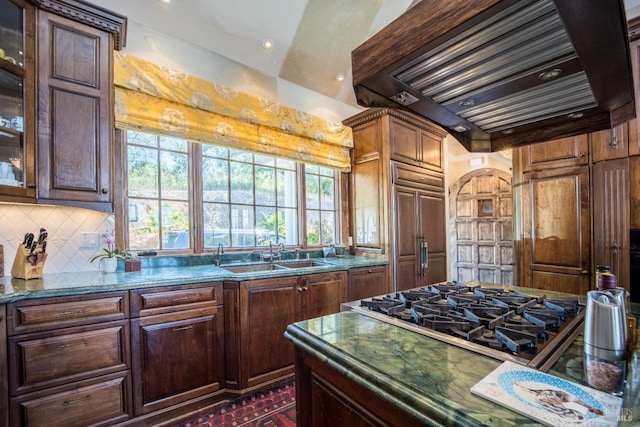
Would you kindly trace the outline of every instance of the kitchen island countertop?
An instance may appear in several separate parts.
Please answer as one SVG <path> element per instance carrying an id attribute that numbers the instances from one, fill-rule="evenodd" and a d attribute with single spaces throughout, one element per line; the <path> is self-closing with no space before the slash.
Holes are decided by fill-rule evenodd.
<path id="1" fill-rule="evenodd" d="M 226 266 L 238 266 L 248 263 L 231 263 L 218 266 L 211 264 L 192 265 L 186 266 L 172 265 L 144 268 L 140 271 L 128 272 L 120 270 L 114 273 L 90 272 L 46 274 L 40 279 L 27 280 L 14 278 L 9 276 L 0 278 L 0 304 L 24 299 L 76 295 L 137 289 L 154 286 L 164 286 L 225 281 L 240 281 L 304 275 L 308 274 L 350 270 L 356 268 L 368 267 L 388 264 L 387 259 L 372 257 L 346 256 L 342 258 L 313 258 L 309 261 L 321 262 L 322 265 L 304 268 L 297 268 L 235 273 L 225 269 Z"/>
<path id="2" fill-rule="evenodd" d="M 472 426 L 507 426 L 540 425 L 533 420 L 471 393 L 470 388 L 499 366 L 501 361 L 445 343 L 356 312 L 344 312 L 305 321 L 289 326 L 286 334 L 297 346 L 351 381 L 426 425 L 434 424 Z M 621 416 L 621 425 L 640 425 L 640 363 L 637 350 L 631 357 Z M 580 335 L 563 353 L 547 373 L 584 385 L 582 358 L 582 340 Z"/>

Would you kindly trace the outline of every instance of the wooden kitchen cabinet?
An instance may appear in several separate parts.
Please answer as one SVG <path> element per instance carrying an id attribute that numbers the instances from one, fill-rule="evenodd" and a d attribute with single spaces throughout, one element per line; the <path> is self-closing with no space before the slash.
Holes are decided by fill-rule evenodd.
<path id="1" fill-rule="evenodd" d="M 222 283 L 166 287 L 131 291 L 132 362 L 134 415 L 141 415 L 194 399 L 204 399 L 223 392 L 225 386 L 224 377 L 224 316 L 222 304 Z"/>
<path id="2" fill-rule="evenodd" d="M 284 337 L 284 332 L 289 324 L 302 320 L 313 318 L 340 311 L 340 304 L 347 301 L 347 278 L 345 272 L 334 272 L 291 277 L 240 282 L 225 282 L 225 335 L 227 387 L 241 393 L 293 376 L 294 366 L 293 344 Z"/>
<path id="3" fill-rule="evenodd" d="M 129 345 L 128 292 L 111 293 L 21 301 L 7 305 L 8 356 L 7 360 L 9 376 L 10 415 L 11 425 L 29 426 L 44 425 L 79 425 L 89 423 L 106 426 L 130 418 L 130 354 Z"/>
<path id="4" fill-rule="evenodd" d="M 636 229 L 640 228 L 640 156 L 634 156 L 629 158 L 629 188 L 630 194 L 629 199 L 630 217 L 629 224 L 630 228 Z"/>
<path id="5" fill-rule="evenodd" d="M 61 426 L 70 427 L 101 426 L 111 426 L 127 419 L 127 405 L 123 397 L 125 391 L 128 387 L 128 373 L 121 372 L 94 379 L 75 382 L 73 387 L 58 387 L 54 393 L 46 392 L 37 392 L 20 396 L 12 400 L 11 416 L 12 426 Z"/>
<path id="6" fill-rule="evenodd" d="M 361 121 L 349 122 L 353 129 L 354 140 L 359 142 L 353 147 L 351 182 L 352 190 L 350 194 L 352 210 L 351 218 L 354 241 L 354 246 L 358 252 L 371 252 L 383 254 L 387 254 L 389 250 L 387 223 L 386 217 L 388 213 L 384 208 L 383 201 L 387 200 L 389 189 L 379 183 L 389 180 L 388 155 L 388 150 L 383 150 L 383 128 L 385 124 L 381 117 L 376 117 L 369 121 Z"/>
<path id="7" fill-rule="evenodd" d="M 23 119 L 22 131 L 5 131 L 0 139 L 0 162 L 10 158 L 15 170 L 16 184 L 9 184 L 9 180 L 0 181 L 0 200 L 75 206 L 109 212 L 113 212 L 112 163 L 111 145 L 113 140 L 113 83 L 112 50 L 122 48 L 127 18 L 79 1 L 56 0 L 48 2 L 28 2 L 21 0 L 3 0 L 11 11 L 15 4 L 24 10 L 22 39 L 9 44 L 21 45 L 16 51 L 24 52 L 24 60 L 17 61 L 20 66 L 0 62 L 0 76 L 12 75 L 13 79 L 0 78 L 0 100 L 8 93 L 20 103 L 15 114 Z M 23 93 L 8 89 L 17 78 Z M 17 143 L 9 152 L 8 138 Z"/>
<path id="8" fill-rule="evenodd" d="M 594 247 L 594 265 L 607 265 L 611 267 L 611 272 L 617 276 L 618 286 L 623 287 L 629 290 L 630 270 L 630 236 L 629 232 L 630 204 L 626 202 L 629 198 L 630 182 L 629 158 L 625 157 L 620 159 L 603 161 L 594 164 L 592 169 L 593 193 L 593 209 L 594 229 L 593 233 Z"/>
<path id="9" fill-rule="evenodd" d="M 444 281 L 447 279 L 446 258 L 446 243 L 444 217 L 444 195 L 440 193 L 430 193 L 422 190 L 396 185 L 393 190 L 395 205 L 396 249 L 394 266 L 395 270 L 396 291 L 400 291 Z"/>
<path id="10" fill-rule="evenodd" d="M 112 181 L 112 146 L 114 127 L 112 100 L 113 96 L 112 67 L 111 61 L 113 48 L 111 35 L 101 29 L 90 27 L 67 18 L 41 10 L 38 14 L 38 81 L 37 158 L 38 172 L 37 197 L 39 201 L 63 204 L 69 203 L 109 212 L 113 210 Z"/>
<path id="11" fill-rule="evenodd" d="M 591 144 L 591 152 L 592 162 L 595 163 L 602 161 L 623 158 L 627 158 L 629 154 L 629 141 L 630 135 L 629 131 L 630 127 L 628 122 L 617 126 L 612 129 L 595 132 L 590 134 Z"/>
<path id="12" fill-rule="evenodd" d="M 381 295 L 389 293 L 391 290 L 388 284 L 387 275 L 388 266 L 379 266 L 375 267 L 356 268 L 349 271 L 348 301 L 356 301 L 367 298 Z"/>
<path id="13" fill-rule="evenodd" d="M 2 165 L 0 172 L 0 200 L 11 202 L 27 202 L 35 200 L 36 165 L 35 160 L 35 118 L 36 112 L 35 82 L 35 40 L 34 33 L 36 18 L 36 8 L 25 0 L 0 0 L 0 9 L 5 18 L 0 24 L 0 30 L 3 34 L 0 47 L 4 52 L 5 59 L 0 59 L 0 161 Z"/>
<path id="14" fill-rule="evenodd" d="M 589 141 L 587 133 L 575 136 L 523 146 L 519 148 L 522 160 L 522 172 L 538 171 L 547 169 L 564 167 L 588 165 L 589 161 Z"/>
<path id="15" fill-rule="evenodd" d="M 577 166 L 524 173 L 521 183 L 517 183 L 520 215 L 522 215 L 522 229 L 519 283 L 523 286 L 584 295 L 589 290 L 591 263 L 591 225 L 589 174 L 589 166 Z"/>
<path id="16" fill-rule="evenodd" d="M 9 407 L 8 376 L 7 351 L 7 333 L 6 310 L 6 305 L 0 305 L 0 361 L 5 361 L 0 364 L 0 425 L 5 426 L 9 426 Z"/>
<path id="17" fill-rule="evenodd" d="M 415 119 L 409 116 L 403 116 L 402 119 L 392 116 L 389 121 L 390 131 L 390 158 L 394 160 L 428 169 L 442 173 L 443 169 L 442 152 L 443 154 L 443 135 L 434 126 L 425 128 L 424 121 Z"/>
<path id="18" fill-rule="evenodd" d="M 442 144 L 446 133 L 430 122 L 413 114 L 403 111 L 374 107 L 342 122 L 353 129 L 354 146 L 351 179 L 351 206 L 352 228 L 355 232 L 354 246 L 357 254 L 371 252 L 387 256 L 393 267 L 388 271 L 391 287 L 396 290 L 447 280 L 447 264 L 445 231 L 446 217 L 444 199 L 444 173 L 442 159 Z"/>

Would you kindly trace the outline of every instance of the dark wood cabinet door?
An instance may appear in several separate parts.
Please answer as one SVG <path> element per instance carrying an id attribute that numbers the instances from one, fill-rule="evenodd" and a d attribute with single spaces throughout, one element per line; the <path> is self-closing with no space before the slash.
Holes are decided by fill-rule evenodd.
<path id="1" fill-rule="evenodd" d="M 240 332 L 242 336 L 240 355 L 243 361 L 243 370 L 246 375 L 247 386 L 251 386 L 262 382 L 271 375 L 277 376 L 278 371 L 287 368 L 293 371 L 294 355 L 293 344 L 283 336 L 288 325 L 300 320 L 299 308 L 301 304 L 302 290 L 297 277 L 280 280 L 268 280 L 243 283 L 244 289 L 241 305 L 242 313 Z"/>
<path id="2" fill-rule="evenodd" d="M 541 172 L 524 173 L 523 198 L 523 286 L 579 294 L 584 294 L 589 289 L 590 267 L 590 204 L 589 197 L 588 167 L 562 168 Z"/>
<path id="3" fill-rule="evenodd" d="M 393 190 L 393 194 L 395 206 L 394 212 L 395 242 L 395 253 L 393 254 L 394 270 L 394 290 L 399 291 L 413 288 L 421 284 L 419 258 L 420 260 L 418 233 L 419 215 L 417 201 L 417 190 L 398 186 L 394 186 Z"/>
<path id="4" fill-rule="evenodd" d="M 132 355 L 134 386 L 134 409 L 137 416 L 218 390 L 224 387 L 224 359 L 222 335 L 223 327 L 223 317 L 216 307 L 132 319 Z"/>
<path id="5" fill-rule="evenodd" d="M 538 143 L 532 144 L 521 148 L 522 158 L 522 166 L 523 172 L 546 170 L 553 168 L 565 167 L 583 165 L 587 165 L 589 160 L 588 151 L 588 134 L 583 134 L 576 136 Z"/>
<path id="6" fill-rule="evenodd" d="M 308 275 L 300 278 L 303 297 L 301 311 L 304 320 L 336 313 L 340 311 L 340 305 L 347 300 L 347 285 L 345 272 L 337 272 L 333 273 Z"/>
<path id="7" fill-rule="evenodd" d="M 85 26 L 66 18 L 43 11 L 38 12 L 38 55 L 37 60 L 39 72 L 38 91 L 38 182 L 37 199 L 55 200 L 63 204 L 71 204 L 106 211 L 112 211 L 111 165 L 111 146 L 113 127 L 111 63 L 112 42 L 110 34 L 95 28 Z"/>
<path id="8" fill-rule="evenodd" d="M 11 399 L 10 408 L 11 426 L 63 426 L 67 427 L 108 426 L 115 425 L 130 418 L 129 413 L 129 401 L 127 397 L 130 385 L 129 370 L 81 381 L 68 385 L 38 392 L 21 395 Z"/>
<path id="9" fill-rule="evenodd" d="M 390 151 L 391 159 L 405 163 L 418 166 L 420 163 L 419 152 L 421 155 L 421 147 L 420 143 L 421 133 L 419 128 L 404 121 L 391 116 L 389 119 L 390 137 Z"/>
<path id="10" fill-rule="evenodd" d="M 387 266 L 380 266 L 382 267 L 360 268 L 350 270 L 349 275 L 348 301 L 355 301 L 371 297 L 385 294 L 390 292 L 387 277 Z"/>
<path id="11" fill-rule="evenodd" d="M 629 166 L 630 198 L 629 196 L 630 201 L 629 205 L 630 209 L 630 228 L 640 228 L 640 156 L 629 157 Z"/>
<path id="12" fill-rule="evenodd" d="M 419 234 L 423 239 L 423 243 L 426 247 L 424 257 L 426 258 L 418 262 L 424 262 L 426 266 L 422 269 L 423 279 L 421 285 L 427 285 L 436 283 L 446 281 L 447 275 L 446 237 L 444 196 L 431 194 L 419 191 L 417 195 L 420 215 L 420 229 Z"/>
<path id="13" fill-rule="evenodd" d="M 421 164 L 422 166 L 438 172 L 443 172 L 444 168 L 443 163 L 443 134 L 439 134 L 421 129 L 421 139 L 420 152 Z"/>
<path id="14" fill-rule="evenodd" d="M 630 264 L 629 208 L 629 159 L 624 157 L 623 159 L 603 161 L 593 165 L 593 175 L 594 261 L 594 265 L 607 265 L 611 267 L 611 271 L 617 276 L 618 286 L 624 287 L 629 290 Z"/>
<path id="15" fill-rule="evenodd" d="M 127 321 L 116 321 L 87 326 L 60 329 L 51 331 L 12 336 L 8 340 L 9 355 L 8 360 L 11 367 L 9 378 L 9 388 L 12 396 L 22 394 L 128 369 L 129 361 L 129 330 Z"/>
<path id="16" fill-rule="evenodd" d="M 354 143 L 351 179 L 351 185 L 353 189 L 350 196 L 353 209 L 352 227 L 355 231 L 354 236 L 354 243 L 357 248 L 366 248 L 366 250 L 383 251 L 384 242 L 381 234 L 383 225 L 383 190 L 380 183 L 383 178 L 382 141 L 382 120 L 380 118 L 354 127 L 353 132 Z"/>

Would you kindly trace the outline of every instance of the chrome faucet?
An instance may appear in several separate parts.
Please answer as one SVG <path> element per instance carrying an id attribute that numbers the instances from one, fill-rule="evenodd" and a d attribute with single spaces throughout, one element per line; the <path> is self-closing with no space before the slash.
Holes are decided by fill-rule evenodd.
<path id="1" fill-rule="evenodd" d="M 281 248 L 277 255 L 278 260 L 282 261 L 282 252 L 285 251 L 285 246 L 282 242 L 277 245 L 278 246 Z"/>
<path id="2" fill-rule="evenodd" d="M 224 253 L 223 244 L 221 243 L 219 243 L 217 247 L 216 259 L 214 260 L 216 266 L 219 266 L 221 261 L 220 259 L 220 255 L 222 252 L 222 254 Z"/>

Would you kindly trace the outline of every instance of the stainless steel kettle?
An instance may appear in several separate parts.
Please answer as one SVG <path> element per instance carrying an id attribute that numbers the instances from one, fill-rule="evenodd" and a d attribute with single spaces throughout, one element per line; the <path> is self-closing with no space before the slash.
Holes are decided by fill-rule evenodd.
<path id="1" fill-rule="evenodd" d="M 616 394 L 622 393 L 626 373 L 626 364 L 628 353 L 626 308 L 625 301 L 627 294 L 626 290 L 617 288 L 602 291 L 596 290 L 587 292 L 587 302 L 585 315 L 583 339 L 584 343 L 585 373 L 589 385 L 600 390 Z"/>

